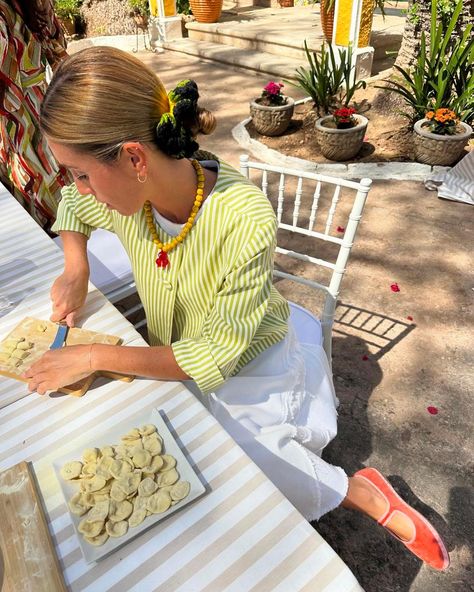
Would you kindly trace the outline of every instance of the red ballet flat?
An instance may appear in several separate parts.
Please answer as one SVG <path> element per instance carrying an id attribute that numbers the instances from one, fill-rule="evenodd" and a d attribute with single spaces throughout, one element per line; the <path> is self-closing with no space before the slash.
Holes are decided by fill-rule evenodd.
<path id="1" fill-rule="evenodd" d="M 435 529 L 424 517 L 405 502 L 395 491 L 387 480 L 375 468 L 365 468 L 357 472 L 354 476 L 364 479 L 372 484 L 384 498 L 387 503 L 387 511 L 378 521 L 389 533 L 401 542 L 415 555 L 433 568 L 441 571 L 446 570 L 450 563 L 449 555 L 441 538 Z M 415 533 L 412 539 L 407 541 L 400 538 L 387 527 L 387 523 L 397 513 L 402 514 L 412 522 Z"/>

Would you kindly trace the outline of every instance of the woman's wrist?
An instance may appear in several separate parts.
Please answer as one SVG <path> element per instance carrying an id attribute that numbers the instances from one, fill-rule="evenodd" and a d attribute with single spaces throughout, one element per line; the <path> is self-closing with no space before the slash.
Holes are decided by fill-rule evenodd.
<path id="1" fill-rule="evenodd" d="M 65 261 L 64 270 L 64 274 L 72 278 L 77 279 L 77 278 L 87 280 L 89 279 L 90 271 L 89 264 L 86 257 L 86 260 Z"/>
<path id="2" fill-rule="evenodd" d="M 89 347 L 88 358 L 89 366 L 89 370 L 94 371 L 96 370 L 95 365 L 94 367 L 93 354 L 94 344 L 91 344 Z"/>

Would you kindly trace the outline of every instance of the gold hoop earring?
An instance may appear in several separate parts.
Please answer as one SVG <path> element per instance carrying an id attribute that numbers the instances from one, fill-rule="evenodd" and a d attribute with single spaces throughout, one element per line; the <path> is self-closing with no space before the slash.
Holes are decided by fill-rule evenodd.
<path id="1" fill-rule="evenodd" d="M 138 182 L 143 184 L 146 183 L 147 179 L 147 175 L 146 172 L 144 178 L 142 178 L 138 172 L 137 177 Z"/>

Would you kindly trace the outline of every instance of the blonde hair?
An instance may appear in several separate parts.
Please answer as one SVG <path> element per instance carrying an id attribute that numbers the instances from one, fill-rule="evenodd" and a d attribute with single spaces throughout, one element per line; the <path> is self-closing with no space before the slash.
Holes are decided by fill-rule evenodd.
<path id="1" fill-rule="evenodd" d="M 170 111 L 170 102 L 164 85 L 155 73 L 134 56 L 112 47 L 90 47 L 67 58 L 56 71 L 46 93 L 41 107 L 40 122 L 43 133 L 50 139 L 58 143 L 70 145 L 103 161 L 113 160 L 117 157 L 124 142 L 135 141 L 154 144 L 160 148 L 156 131 L 162 116 Z M 193 118 L 182 125 L 191 139 L 199 133 L 212 133 L 216 124 L 215 117 L 208 111 L 195 106 Z"/>

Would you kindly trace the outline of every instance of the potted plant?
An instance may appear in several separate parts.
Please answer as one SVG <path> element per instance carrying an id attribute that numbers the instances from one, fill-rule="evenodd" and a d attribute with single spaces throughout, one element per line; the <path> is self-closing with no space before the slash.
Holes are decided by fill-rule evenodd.
<path id="1" fill-rule="evenodd" d="M 340 161 L 348 160 L 354 157 L 360 150 L 362 146 L 368 123 L 368 119 L 357 113 L 353 107 L 344 106 L 335 110 L 331 115 L 327 115 L 321 118 L 316 121 L 316 139 L 318 143 L 322 154 L 327 158 L 331 160 Z"/>
<path id="2" fill-rule="evenodd" d="M 283 84 L 271 81 L 264 87 L 260 97 L 250 102 L 250 112 L 254 126 L 258 133 L 268 136 L 275 136 L 283 134 L 287 129 L 293 115 L 294 109 L 294 100 L 290 97 L 283 95 L 281 91 Z"/>
<path id="3" fill-rule="evenodd" d="M 131 11 L 129 15 L 134 21 L 137 26 L 142 29 L 146 29 L 148 26 L 149 8 L 149 4 L 148 0 L 128 0 Z"/>
<path id="4" fill-rule="evenodd" d="M 75 34 L 76 30 L 76 21 L 80 16 L 80 7 L 83 0 L 55 0 L 54 5 L 54 11 L 66 33 L 71 36 Z"/>
<path id="5" fill-rule="evenodd" d="M 223 0 L 189 0 L 189 4 L 192 12 L 197 22 L 206 23 L 214 23 L 218 21 L 222 12 Z"/>
<path id="6" fill-rule="evenodd" d="M 320 52 L 310 52 L 305 40 L 304 46 L 309 68 L 297 67 L 295 75 L 296 83 L 289 82 L 307 93 L 313 101 L 314 108 L 319 117 L 328 115 L 338 106 L 348 106 L 357 90 L 361 88 L 366 89 L 366 82 L 362 80 L 354 81 L 354 69 L 351 52 L 344 48 L 338 48 L 337 54 L 331 44 L 323 43 Z"/>
<path id="7" fill-rule="evenodd" d="M 434 110 L 428 111 L 423 119 L 417 121 L 414 126 L 414 141 L 415 157 L 417 161 L 425 164 L 451 166 L 461 157 L 473 131 L 470 125 L 461 121 L 455 112 L 444 107 Z"/>
<path id="8" fill-rule="evenodd" d="M 286 7 L 294 7 L 294 0 L 278 0 L 278 2 L 281 8 Z"/>

